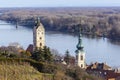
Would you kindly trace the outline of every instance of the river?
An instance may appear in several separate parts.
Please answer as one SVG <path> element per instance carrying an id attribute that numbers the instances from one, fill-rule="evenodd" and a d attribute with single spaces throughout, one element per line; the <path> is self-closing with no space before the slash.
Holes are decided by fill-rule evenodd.
<path id="1" fill-rule="evenodd" d="M 86 51 L 86 61 L 89 65 L 92 62 L 97 62 L 95 61 L 101 62 L 105 62 L 111 66 L 115 66 L 120 67 L 120 44 L 118 43 L 115 44 L 110 42 L 109 40 L 105 38 L 106 39 L 100 38 L 89 38 L 84 36 L 82 37 L 85 53 Z M 26 28 L 22 26 L 18 26 L 18 29 L 16 29 L 15 25 L 7 24 L 9 25 L 0 25 L 0 46 L 8 46 L 9 43 L 13 42 L 17 42 L 21 45 L 22 45 L 25 50 L 29 44 L 32 44 L 33 40 L 33 36 L 32 29 Z M 53 49 L 59 50 L 57 51 L 61 54 L 64 54 L 67 49 L 69 50 L 71 55 L 75 56 L 76 45 L 78 42 L 78 37 L 76 36 L 74 36 L 66 34 L 51 32 L 46 32 L 46 45 Z M 6 22 L 2 21 L 0 21 L 0 24 L 6 24 Z"/>

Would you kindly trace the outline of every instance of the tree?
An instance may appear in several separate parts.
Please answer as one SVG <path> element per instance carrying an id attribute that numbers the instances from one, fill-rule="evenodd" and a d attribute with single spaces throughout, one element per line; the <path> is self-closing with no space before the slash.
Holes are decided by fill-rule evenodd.
<path id="1" fill-rule="evenodd" d="M 52 55 L 50 50 L 48 46 L 47 48 L 46 45 L 43 50 L 43 54 L 45 55 L 43 55 L 45 60 L 48 61 L 53 61 L 53 55 Z"/>
<path id="2" fill-rule="evenodd" d="M 116 40 L 120 40 L 120 26 L 119 28 L 120 22 L 116 22 L 114 25 L 114 27 L 109 31 L 109 35 L 108 35 L 111 39 Z"/>
<path id="3" fill-rule="evenodd" d="M 55 49 L 51 49 L 51 52 L 53 56 L 53 58 L 55 61 L 59 61 L 63 58 L 61 54 Z"/>
<path id="4" fill-rule="evenodd" d="M 64 59 L 67 64 L 69 65 L 70 61 L 70 55 L 68 50 L 66 50 Z"/>
<path id="5" fill-rule="evenodd" d="M 46 45 L 43 49 L 35 50 L 32 55 L 32 58 L 38 61 L 49 62 L 53 61 L 53 55 L 52 55 L 50 50 L 48 46 L 47 48 Z"/>
<path id="6" fill-rule="evenodd" d="M 37 61 L 44 61 L 43 50 L 40 48 L 39 50 L 35 50 L 32 55 L 32 58 Z"/>

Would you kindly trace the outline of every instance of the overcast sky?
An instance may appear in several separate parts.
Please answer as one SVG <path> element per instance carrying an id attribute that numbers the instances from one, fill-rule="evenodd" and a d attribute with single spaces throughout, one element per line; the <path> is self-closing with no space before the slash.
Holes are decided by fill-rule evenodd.
<path id="1" fill-rule="evenodd" d="M 120 0 L 0 0 L 0 7 L 82 7 L 80 6 L 85 7 L 90 7 L 88 6 L 92 7 L 97 6 L 97 7 L 102 6 L 100 7 L 105 6 L 120 6 Z"/>

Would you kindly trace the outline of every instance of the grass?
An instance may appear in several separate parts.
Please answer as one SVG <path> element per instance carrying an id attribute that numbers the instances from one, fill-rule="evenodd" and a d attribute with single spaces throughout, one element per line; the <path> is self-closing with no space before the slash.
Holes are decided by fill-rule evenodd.
<path id="1" fill-rule="evenodd" d="M 31 66 L 30 65 L 30 64 L 26 62 L 22 62 L 21 64 L 16 62 L 11 63 L 5 62 L 0 62 L 0 80 L 52 80 L 52 76 L 49 74 L 47 74 L 41 73 Z"/>
<path id="2" fill-rule="evenodd" d="M 103 79 L 87 74 L 85 71 L 77 67 L 71 66 L 72 67 L 68 67 L 64 65 L 58 64 L 50 65 L 49 63 L 49 65 L 44 63 L 43 61 L 43 63 L 37 62 L 33 60 L 27 59 L 13 59 L 7 58 L 9 59 L 5 58 L 7 59 L 3 58 L 0 58 L 0 80 L 103 80 Z M 54 69 L 52 68 L 56 68 L 55 70 L 55 74 L 53 71 Z"/>

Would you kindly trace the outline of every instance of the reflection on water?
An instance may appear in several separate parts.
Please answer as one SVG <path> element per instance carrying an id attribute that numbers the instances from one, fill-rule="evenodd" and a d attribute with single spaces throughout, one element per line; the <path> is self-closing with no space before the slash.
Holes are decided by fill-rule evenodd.
<path id="1" fill-rule="evenodd" d="M 120 53 L 120 43 L 116 43 L 116 44 L 111 43 L 108 39 L 104 38 L 105 39 L 101 38 L 93 38 L 84 36 L 82 37 L 85 53 L 86 51 L 86 62 L 89 63 L 97 61 L 101 62 L 105 62 L 112 66 L 114 65 L 115 66 L 120 66 L 120 57 L 119 59 Z M 32 29 L 25 28 L 21 26 L 18 26 L 18 27 L 17 31 L 14 25 L 0 25 L 0 45 L 5 45 L 6 47 L 9 43 L 13 42 L 17 42 L 19 43 L 26 49 L 29 44 L 32 44 L 33 38 L 32 40 L 33 36 Z M 76 45 L 78 42 L 78 37 L 76 36 L 72 36 L 67 34 L 57 33 L 50 32 L 46 32 L 46 45 L 50 47 L 51 48 L 56 49 L 60 52 L 58 53 L 64 54 L 67 49 L 69 50 L 71 55 L 75 55 Z M 6 23 L 4 22 L 0 22 L 1 23 Z"/>
<path id="2" fill-rule="evenodd" d="M 109 42 L 115 45 L 116 45 L 120 46 L 120 41 L 118 40 L 114 40 L 108 39 Z"/>

